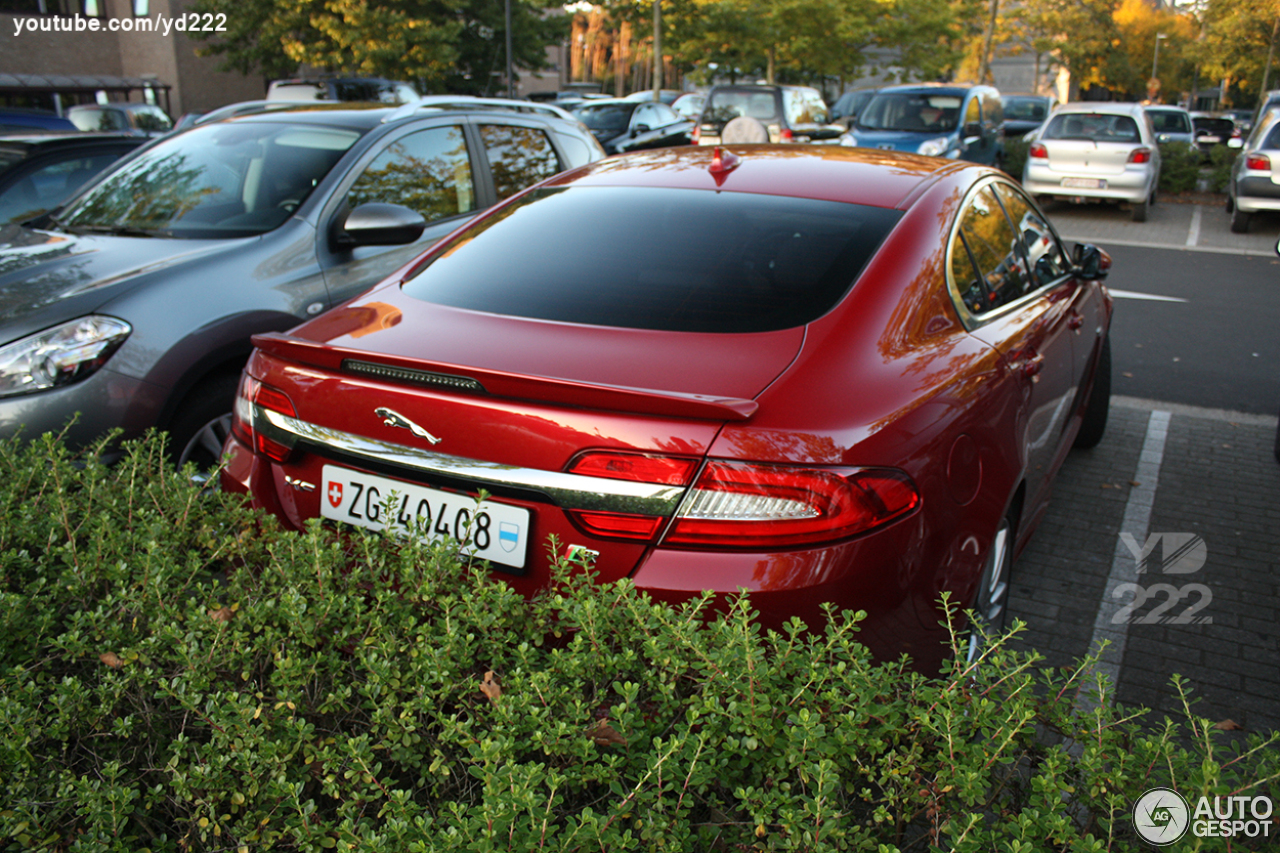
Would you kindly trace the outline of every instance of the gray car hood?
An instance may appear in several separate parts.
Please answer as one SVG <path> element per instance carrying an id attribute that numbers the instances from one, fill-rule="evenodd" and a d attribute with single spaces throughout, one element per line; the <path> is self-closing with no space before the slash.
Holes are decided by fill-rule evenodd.
<path id="1" fill-rule="evenodd" d="M 70 319 L 90 313 L 159 272 L 170 272 L 243 247 L 246 243 L 256 241 L 258 237 L 218 240 L 195 240 L 66 234 L 11 225 L 0 228 L 0 345 Z"/>

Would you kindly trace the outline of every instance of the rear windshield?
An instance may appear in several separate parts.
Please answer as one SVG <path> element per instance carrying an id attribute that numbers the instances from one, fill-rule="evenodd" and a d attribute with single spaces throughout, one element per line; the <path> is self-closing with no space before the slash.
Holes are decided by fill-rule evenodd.
<path id="1" fill-rule="evenodd" d="M 742 193 L 630 187 L 575 187 L 538 190 L 466 230 L 444 251 L 403 285 L 405 293 L 427 302 L 492 313 L 561 322 L 666 331 L 741 333 L 778 330 L 805 324 L 827 312 L 841 299 L 901 215 L 900 211 L 825 201 Z"/>
<path id="2" fill-rule="evenodd" d="M 1192 129 L 1189 115 L 1181 111 L 1163 110 L 1147 110 L 1154 129 L 1158 133 L 1191 133 Z"/>
<path id="3" fill-rule="evenodd" d="M 1087 140 L 1099 142 L 1139 142 L 1140 138 L 1138 126 L 1131 116 L 1104 114 L 1057 114 L 1048 124 L 1041 138 L 1048 140 Z"/>
<path id="4" fill-rule="evenodd" d="M 1039 97 L 1021 97 L 1013 96 L 1002 99 L 1004 118 L 1023 121 L 1042 121 L 1047 115 L 1048 99 Z"/>
<path id="5" fill-rule="evenodd" d="M 777 121 L 778 113 L 775 90 L 770 89 L 762 90 L 713 90 L 704 106 L 703 121 L 724 124 L 738 116 L 747 116 L 766 123 Z"/>

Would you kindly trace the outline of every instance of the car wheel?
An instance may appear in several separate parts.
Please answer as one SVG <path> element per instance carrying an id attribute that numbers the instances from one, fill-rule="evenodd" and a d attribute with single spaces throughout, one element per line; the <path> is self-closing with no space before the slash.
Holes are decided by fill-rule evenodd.
<path id="1" fill-rule="evenodd" d="M 1251 214 L 1240 210 L 1237 204 L 1234 208 L 1231 214 L 1231 231 L 1234 233 L 1247 233 L 1251 217 Z"/>
<path id="2" fill-rule="evenodd" d="M 197 470 L 195 481 L 201 484 L 207 483 L 220 461 L 224 444 L 230 433 L 234 400 L 240 375 L 227 373 L 209 379 L 197 386 L 189 393 L 171 422 L 169 444 L 169 455 L 178 468 L 192 462 Z"/>
<path id="3" fill-rule="evenodd" d="M 1280 425 L 1278 425 L 1274 450 L 1274 454 L 1277 462 L 1280 462 Z"/>
<path id="4" fill-rule="evenodd" d="M 971 662 L 980 657 L 984 644 L 984 634 L 988 637 L 1003 630 L 1007 620 L 1007 609 L 1012 568 L 1013 546 L 1013 524 L 1007 515 L 997 529 L 987 556 L 985 567 L 970 609 L 977 624 L 970 624 L 966 646 L 966 661 Z"/>
<path id="5" fill-rule="evenodd" d="M 1144 198 L 1140 203 L 1132 203 L 1132 220 L 1136 222 L 1145 222 L 1148 218 L 1150 203 L 1150 198 Z"/>
<path id="6" fill-rule="evenodd" d="M 1080 429 L 1073 444 L 1074 448 L 1085 449 L 1095 447 L 1102 439 L 1105 433 L 1108 418 L 1111 390 L 1111 357 L 1109 335 L 1103 342 L 1093 384 Z"/>
<path id="7" fill-rule="evenodd" d="M 1226 198 L 1225 205 L 1226 212 L 1230 214 L 1234 212 L 1234 200 L 1229 194 Z"/>

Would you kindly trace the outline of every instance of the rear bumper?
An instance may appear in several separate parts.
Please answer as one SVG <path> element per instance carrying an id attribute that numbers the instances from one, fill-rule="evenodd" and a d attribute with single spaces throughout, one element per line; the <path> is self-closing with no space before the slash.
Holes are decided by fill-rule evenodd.
<path id="1" fill-rule="evenodd" d="M 1154 188 L 1154 177 L 1151 173 L 1134 170 L 1103 176 L 1054 171 L 1047 166 L 1037 165 L 1029 161 L 1024 175 L 1023 186 L 1030 194 L 1061 197 L 1107 199 L 1139 203 L 1148 198 Z M 1090 188 L 1063 186 L 1063 181 L 1072 179 L 1101 180 L 1106 182 L 1105 188 Z"/>
<path id="2" fill-rule="evenodd" d="M 1268 174 L 1267 176 L 1247 176 L 1239 179 L 1234 186 L 1233 198 L 1236 207 L 1245 212 L 1280 210 L 1280 184 L 1275 184 Z"/>

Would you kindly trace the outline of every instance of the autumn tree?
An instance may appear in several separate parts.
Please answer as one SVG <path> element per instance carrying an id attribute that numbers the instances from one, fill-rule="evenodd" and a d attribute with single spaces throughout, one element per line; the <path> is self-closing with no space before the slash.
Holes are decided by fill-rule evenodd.
<path id="1" fill-rule="evenodd" d="M 294 74 L 301 65 L 308 65 L 329 71 L 418 81 L 428 91 L 471 93 L 494 92 L 496 75 L 505 69 L 504 4 L 499 0 L 195 0 L 192 11 L 225 14 L 228 32 L 208 35 L 204 51 L 223 57 L 223 69 L 281 77 Z M 544 16 L 547 0 L 512 0 L 513 61 L 518 68 L 539 69 L 545 65 L 545 46 L 558 41 L 566 25 L 563 16 Z"/>
<path id="2" fill-rule="evenodd" d="M 1200 5 L 1202 24 L 1197 44 L 1193 48 L 1193 54 L 1200 63 L 1202 74 L 1210 80 L 1235 82 L 1251 103 L 1263 89 L 1280 87 L 1280 75 L 1276 70 L 1280 49 L 1277 35 L 1280 28 L 1280 3 L 1275 0 L 1207 0 Z"/>

